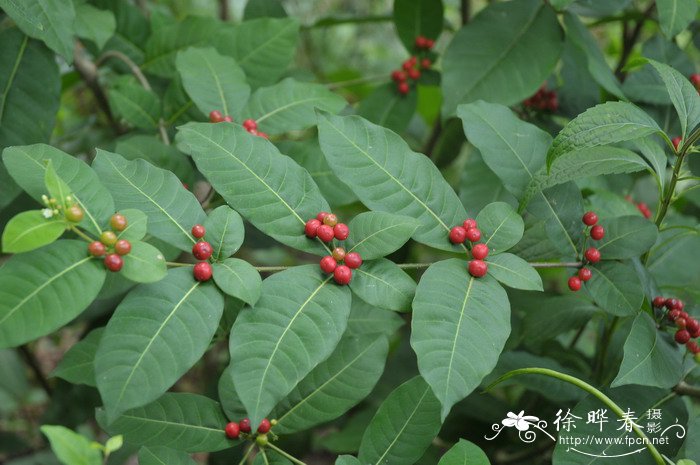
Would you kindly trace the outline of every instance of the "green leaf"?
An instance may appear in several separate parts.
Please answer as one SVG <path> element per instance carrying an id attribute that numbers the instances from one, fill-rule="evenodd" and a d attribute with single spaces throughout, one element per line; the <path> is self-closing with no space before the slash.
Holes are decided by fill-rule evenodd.
<path id="1" fill-rule="evenodd" d="M 389 212 L 416 218 L 420 224 L 413 237 L 417 241 L 442 250 L 464 250 L 463 246 L 452 246 L 447 238 L 450 228 L 465 221 L 466 213 L 458 198 L 434 164 L 424 155 L 411 151 L 405 141 L 396 134 L 356 116 L 341 117 L 323 114 L 319 118 L 319 137 L 322 149 L 331 167 L 337 175 L 342 177 L 363 203 L 373 210 Z"/>
<path id="2" fill-rule="evenodd" d="M 48 145 L 40 144 L 20 147 L 9 147 L 3 151 L 3 162 L 14 179 L 23 189 L 37 201 L 41 201 L 42 195 L 46 194 L 45 179 L 46 161 L 49 160 L 58 177 L 68 185 L 73 196 L 84 211 L 85 217 L 79 225 L 98 235 L 115 210 L 114 202 L 110 193 L 100 181 L 96 173 L 84 162 Z"/>
<path id="3" fill-rule="evenodd" d="M 110 419 L 131 408 L 142 406 L 156 399 L 175 383 L 205 352 L 216 330 L 223 311 L 223 298 L 212 283 L 201 283 L 194 280 L 189 268 L 169 270 L 166 278 L 156 283 L 142 285 L 130 292 L 117 308 L 109 322 L 101 339 L 95 359 L 95 370 L 98 388 Z"/>
<path id="4" fill-rule="evenodd" d="M 630 103 L 622 102 L 607 102 L 589 109 L 572 120 L 563 128 L 554 140 L 547 154 L 547 167 L 551 167 L 554 161 L 563 154 L 577 149 L 611 144 L 640 138 L 661 131 L 657 123 L 644 111 Z"/>
<path id="5" fill-rule="evenodd" d="M 349 318 L 347 324 L 346 334 L 359 336 L 371 334 L 383 334 L 390 338 L 404 323 L 403 319 L 394 312 L 376 308 L 360 299 L 353 299 Z"/>
<path id="6" fill-rule="evenodd" d="M 624 216 L 604 220 L 599 223 L 605 228 L 605 235 L 603 239 L 594 243 L 600 251 L 604 259 L 626 259 L 640 256 L 651 248 L 656 242 L 658 235 L 658 230 L 654 223 L 638 215 Z"/>
<path id="7" fill-rule="evenodd" d="M 573 182 L 567 182 L 536 194 L 535 198 L 528 206 L 528 212 L 532 213 L 535 217 L 543 221 L 546 235 L 554 245 L 556 250 L 551 252 L 559 252 L 562 257 L 573 259 L 578 255 L 578 245 L 583 236 L 581 225 L 581 217 L 583 213 L 583 201 L 580 188 Z"/>
<path id="8" fill-rule="evenodd" d="M 490 203 L 500 201 L 516 206 L 517 202 L 513 195 L 507 190 L 504 184 L 485 162 L 481 154 L 478 150 L 473 150 L 470 154 L 464 166 L 460 179 L 459 196 L 463 204 L 468 212 L 477 212 Z"/>
<path id="9" fill-rule="evenodd" d="M 432 39 L 436 39 L 442 31 L 444 23 L 443 14 L 444 7 L 441 0 L 395 0 L 393 8 L 393 20 L 399 37 L 406 48 L 410 52 L 415 51 L 415 40 L 418 36 L 422 36 Z"/>
<path id="10" fill-rule="evenodd" d="M 0 149 L 9 146 L 29 144 L 48 141 L 53 129 L 60 101 L 61 81 L 55 55 L 41 43 L 30 39 L 15 28 L 6 28 L 0 32 L 0 108 Z"/>
<path id="11" fill-rule="evenodd" d="M 173 146 L 167 146 L 154 136 L 142 135 L 135 135 L 118 139 L 115 148 L 115 152 L 121 155 L 128 160 L 134 160 L 141 158 L 156 166 L 173 172 L 178 178 L 184 182 L 189 182 L 193 170 L 190 160 Z"/>
<path id="12" fill-rule="evenodd" d="M 317 121 L 315 109 L 336 113 L 347 106 L 347 102 L 339 95 L 332 92 L 325 86 L 319 84 L 300 82 L 289 77 L 272 86 L 258 89 L 251 97 L 244 109 L 243 114 L 247 118 L 252 118 L 257 121 L 258 129 L 272 135 L 293 131 L 302 130 L 315 125 Z"/>
<path id="13" fill-rule="evenodd" d="M 68 200 L 71 195 L 71 189 L 58 175 L 54 169 L 51 160 L 46 160 L 45 162 L 46 166 L 44 180 L 45 186 L 48 193 L 49 197 L 55 199 L 58 207 L 63 209 L 65 215 L 65 210 L 73 204 Z"/>
<path id="14" fill-rule="evenodd" d="M 653 140 L 652 136 L 647 136 L 647 137 L 635 140 L 633 144 L 642 155 L 653 170 L 653 174 L 656 180 L 660 192 L 662 192 L 666 184 L 666 169 L 668 162 L 668 158 L 662 146 L 655 140 Z"/>
<path id="15" fill-rule="evenodd" d="M 263 282 L 262 296 L 253 309 L 244 309 L 234 323 L 230 337 L 230 351 L 236 390 L 247 410 L 252 424 L 257 424 L 319 363 L 324 360 L 332 353 L 345 330 L 350 309 L 350 290 L 332 283 L 332 277 L 322 277 L 316 265 L 295 267 L 273 275 Z"/>
<path id="16" fill-rule="evenodd" d="M 240 126 L 236 125 L 201 123 L 191 123 L 180 127 L 176 138 L 179 148 L 192 156 L 198 168 L 227 203 L 260 230 L 282 243 L 298 249 L 314 253 L 322 253 L 328 249 L 318 241 L 308 239 L 304 234 L 304 223 L 321 211 L 328 211 L 328 206 L 308 173 L 289 158 L 280 154 L 274 145 L 260 137 L 253 136 Z"/>
<path id="17" fill-rule="evenodd" d="M 102 465 L 102 455 L 99 449 L 94 448 L 91 442 L 85 437 L 63 426 L 43 425 L 40 429 L 43 434 L 48 438 L 52 449 L 61 463 L 65 465 Z"/>
<path id="18" fill-rule="evenodd" d="M 147 221 L 148 219 L 145 213 L 136 209 L 125 209 L 118 212 L 121 214 L 127 219 L 127 227 L 122 231 L 117 234 L 118 239 L 125 239 L 131 241 L 137 241 L 143 239 L 147 232 Z"/>
<path id="19" fill-rule="evenodd" d="M 59 0 L 0 0 L 0 6 L 14 21 L 21 30 L 30 37 L 41 40 L 50 48 L 60 55 L 70 64 L 73 59 L 74 40 L 73 36 L 75 32 L 74 28 L 75 12 L 73 2 L 66 2 Z"/>
<path id="20" fill-rule="evenodd" d="M 489 247 L 490 253 L 497 254 L 509 249 L 518 243 L 523 236 L 524 228 L 524 221 L 509 204 L 501 202 L 495 202 L 488 205 L 481 210 L 476 218 L 477 223 L 482 235 L 481 241 Z"/>
<path id="21" fill-rule="evenodd" d="M 648 60 L 660 76 L 665 84 L 671 100 L 679 117 L 681 126 L 681 135 L 684 140 L 700 121 L 700 96 L 695 88 L 686 77 L 671 67 L 662 63 L 652 60 Z M 697 2 L 693 2 L 696 10 L 697 10 Z"/>
<path id="22" fill-rule="evenodd" d="M 227 294 L 242 300 L 253 307 L 260 297 L 262 281 L 258 272 L 255 268 L 246 261 L 234 258 L 228 258 L 219 263 L 213 263 L 213 278 L 216 284 L 221 290 Z"/>
<path id="23" fill-rule="evenodd" d="M 517 256 L 509 253 L 504 253 L 488 257 L 488 272 L 495 278 L 506 286 L 517 289 L 543 291 L 543 287 L 541 278 L 538 272 L 529 263 Z"/>
<path id="24" fill-rule="evenodd" d="M 212 46 L 205 48 L 189 48 L 177 54 L 176 67 L 182 79 L 183 86 L 201 112 L 207 115 L 214 110 L 218 110 L 224 115 L 229 115 L 235 118 L 240 118 L 245 104 L 250 94 L 250 87 L 247 83 L 244 72 L 233 58 L 219 54 Z"/>
<path id="25" fill-rule="evenodd" d="M 465 260 L 450 259 L 430 265 L 419 283 L 413 305 L 411 344 L 418 357 L 418 366 L 422 375 L 432 388 L 442 405 L 442 417 L 445 418 L 454 404 L 472 392 L 495 366 L 510 331 L 510 307 L 507 295 L 497 281 L 488 275 L 482 278 L 474 278 L 468 274 Z"/>
<path id="26" fill-rule="evenodd" d="M 189 452 L 212 452 L 231 447 L 234 443 L 226 439 L 223 428 L 228 422 L 218 403 L 204 396 L 187 393 L 166 393 L 153 403 L 127 411 L 111 423 L 106 424 L 103 412 L 98 412 L 98 422 L 111 434 L 123 434 L 125 441 L 130 444 L 149 446 L 166 446 L 177 450 Z"/>
<path id="27" fill-rule="evenodd" d="M 443 96 L 443 116 L 453 115 L 458 104 L 484 99 L 505 105 L 512 105 L 534 94 L 555 67 L 563 47 L 563 34 L 555 13 L 551 7 L 537 0 L 518 0 L 508 3 L 493 3 L 483 10 L 454 36 L 444 55 L 442 84 Z"/>
<path id="28" fill-rule="evenodd" d="M 116 205 L 119 209 L 136 208 L 144 212 L 148 217 L 148 232 L 154 236 L 185 251 L 190 251 L 195 241 L 190 234 L 191 227 L 204 221 L 205 215 L 199 203 L 192 193 L 185 189 L 175 175 L 168 171 L 158 168 L 143 160 L 128 161 L 119 155 L 98 149 L 93 166 L 100 179 L 114 196 Z"/>
<path id="29" fill-rule="evenodd" d="M 260 449 L 260 452 L 255 456 L 255 460 L 253 461 L 253 465 L 292 465 L 292 462 L 278 453 L 272 451 L 272 450 L 268 448 L 266 449 Z"/>
<path id="30" fill-rule="evenodd" d="M 536 126 L 522 121 L 507 107 L 482 101 L 458 106 L 457 115 L 462 120 L 465 133 L 469 141 L 479 149 L 485 163 L 501 179 L 507 190 L 518 198 L 523 196 L 529 183 L 544 165 L 546 152 L 551 143 L 551 136 Z"/>
<path id="31" fill-rule="evenodd" d="M 570 12 L 564 12 L 564 23 L 566 27 L 567 39 L 582 52 L 586 60 L 586 64 L 588 71 L 598 84 L 611 94 L 621 99 L 625 98 L 619 82 L 608 65 L 596 39 L 577 16 Z"/>
<path id="32" fill-rule="evenodd" d="M 274 431 L 280 434 L 287 434 L 304 430 L 339 417 L 366 397 L 373 389 L 383 372 L 388 350 L 388 342 L 385 336 L 376 334 L 359 336 L 344 336 L 330 357 L 319 365 L 300 382 L 288 396 L 279 403 L 275 410 L 278 421 Z"/>
<path id="33" fill-rule="evenodd" d="M 377 87 L 359 103 L 357 110 L 357 114 L 371 122 L 384 127 L 398 133 L 403 132 L 408 126 L 412 118 L 416 112 L 418 101 L 418 92 L 413 91 L 406 95 L 399 94 L 394 83 L 389 83 Z"/>
<path id="34" fill-rule="evenodd" d="M 282 4 L 282 0 L 259 0 L 254 2 L 247 2 L 244 11 L 244 17 L 246 20 L 258 18 L 270 17 L 282 18 L 288 16 Z"/>
<path id="35" fill-rule="evenodd" d="M 98 49 L 102 49 L 110 38 L 113 36 L 116 30 L 116 20 L 114 15 L 111 11 L 98 9 L 91 5 L 84 3 L 76 6 L 75 32 L 78 36 L 92 41 L 97 45 Z"/>
<path id="36" fill-rule="evenodd" d="M 94 368 L 94 361 L 99 342 L 103 334 L 104 328 L 97 328 L 91 332 L 80 341 L 74 345 L 64 354 L 62 359 L 50 375 L 61 378 L 73 384 L 83 384 L 94 387 L 96 386 L 96 382 Z"/>
<path id="37" fill-rule="evenodd" d="M 238 213 L 227 206 L 224 205 L 217 208 L 211 212 L 203 224 L 206 230 L 206 240 L 211 243 L 213 250 L 212 256 L 214 260 L 222 260 L 227 258 L 236 253 L 242 244 L 245 232 L 242 219 Z"/>
<path id="38" fill-rule="evenodd" d="M 131 76 L 125 76 L 117 79 L 108 91 L 109 103 L 113 111 L 127 123 L 132 126 L 137 128 L 152 129 L 157 127 L 161 113 L 161 105 L 159 97 L 152 91 L 143 87 L 136 79 Z"/>
<path id="39" fill-rule="evenodd" d="M 608 262 L 596 267 L 591 267 L 592 279 L 586 283 L 586 287 L 599 307 L 611 314 L 617 316 L 628 316 L 635 315 L 642 305 L 644 296 L 639 278 L 633 268 L 627 264 L 616 262 Z"/>
<path id="40" fill-rule="evenodd" d="M 355 457 L 351 455 L 341 455 L 336 459 L 335 464 L 336 465 L 362 465 L 361 461 Z"/>
<path id="41" fill-rule="evenodd" d="M 698 10 L 698 4 L 697 0 L 658 0 L 656 6 L 658 13 L 661 29 L 666 37 L 671 40 L 679 33 L 685 30 L 695 17 Z"/>
<path id="42" fill-rule="evenodd" d="M 354 270 L 350 286 L 353 293 L 369 304 L 382 308 L 390 310 L 406 312 L 410 310 L 416 287 L 414 280 L 393 262 L 384 258 L 364 262 L 361 267 Z"/>
<path id="43" fill-rule="evenodd" d="M 245 21 L 233 27 L 228 27 L 219 34 L 217 44 L 221 53 L 233 56 L 245 72 L 252 87 L 258 87 L 273 84 L 279 80 L 293 60 L 299 37 L 299 22 L 293 18 L 261 18 Z"/>
<path id="44" fill-rule="evenodd" d="M 236 391 L 233 376 L 233 367 L 229 364 L 222 373 L 217 386 L 219 398 L 226 416 L 231 419 L 239 419 L 247 417 L 247 413 Z"/>
<path id="45" fill-rule="evenodd" d="M 369 260 L 384 257 L 397 250 L 407 242 L 418 227 L 418 222 L 412 218 L 384 212 L 363 212 L 353 218 L 348 225 L 351 232 L 346 244 L 348 252 L 358 252 L 364 260 Z"/>
<path id="46" fill-rule="evenodd" d="M 123 267 L 121 271 L 122 276 L 132 281 L 140 283 L 151 283 L 159 281 L 165 277 L 167 273 L 166 261 L 162 252 L 155 247 L 145 242 L 139 241 L 131 241 L 132 251 L 123 257 Z"/>
<path id="47" fill-rule="evenodd" d="M 196 465 L 196 462 L 185 452 L 162 446 L 154 446 L 152 447 L 142 447 L 139 451 L 138 455 L 139 465 Z"/>
<path id="48" fill-rule="evenodd" d="M 17 253 L 29 251 L 51 243 L 58 239 L 62 235 L 66 228 L 66 223 L 55 218 L 44 218 L 42 210 L 32 210 L 23 212 L 10 219 L 6 225 L 2 235 L 2 249 L 3 253 Z"/>
<path id="49" fill-rule="evenodd" d="M 682 353 L 674 347 L 676 342 L 671 343 L 657 330 L 655 321 L 646 313 L 642 312 L 635 319 L 631 330 L 625 342 L 624 349 L 624 357 L 617 376 L 611 383 L 611 387 L 615 387 L 628 384 L 651 386 L 662 388 L 671 388 L 679 382 L 683 374 L 682 361 Z"/>
<path id="50" fill-rule="evenodd" d="M 442 457 L 437 465 L 490 465 L 489 459 L 483 451 L 476 445 L 464 439 L 459 439 L 459 441 L 446 452 Z"/>
<path id="51" fill-rule="evenodd" d="M 52 332 L 69 322 L 84 310 L 97 296 L 105 277 L 105 271 L 102 263 L 87 256 L 86 242 L 63 240 L 21 255 L 16 255 L 9 259 L 0 269 L 0 347 L 12 347 L 28 342 Z"/>
<path id="52" fill-rule="evenodd" d="M 391 393 L 381 405 L 365 431 L 361 444 L 358 457 L 363 464 L 375 464 L 410 465 L 417 461 L 423 454 L 439 431 L 441 426 L 440 413 L 440 404 L 426 382 L 418 376 L 402 384 Z"/>

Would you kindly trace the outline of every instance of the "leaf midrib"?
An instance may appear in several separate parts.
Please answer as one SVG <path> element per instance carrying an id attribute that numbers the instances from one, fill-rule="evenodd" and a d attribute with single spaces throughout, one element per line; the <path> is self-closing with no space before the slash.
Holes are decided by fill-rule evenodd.
<path id="1" fill-rule="evenodd" d="M 2 98 L 0 101 L 0 125 L 2 125 L 2 120 L 4 115 L 4 111 L 9 93 L 15 78 L 19 70 L 19 67 L 23 58 L 27 43 L 28 43 L 28 36 L 25 35 L 22 43 L 20 47 L 11 72 L 7 82 L 7 84 L 2 94 Z"/>
<path id="2" fill-rule="evenodd" d="M 466 306 L 469 300 L 475 278 L 469 276 L 469 283 L 462 304 L 460 311 L 460 315 L 453 340 L 452 344 L 452 348 L 450 352 L 450 359 L 447 368 L 447 376 L 445 384 L 444 399 L 448 399 L 450 384 L 450 380 L 453 369 L 454 357 L 456 350 L 457 339 L 460 333 L 462 321 L 464 320 Z"/>

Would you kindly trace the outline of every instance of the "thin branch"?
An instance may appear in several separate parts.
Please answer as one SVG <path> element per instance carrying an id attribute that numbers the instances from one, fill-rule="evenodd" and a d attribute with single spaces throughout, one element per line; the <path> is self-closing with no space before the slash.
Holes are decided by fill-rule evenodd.
<path id="1" fill-rule="evenodd" d="M 283 456 L 292 462 L 297 465 L 306 465 L 304 462 L 296 458 L 278 447 L 271 443 L 269 443 L 267 447 L 269 447 L 279 454 Z"/>
<path id="2" fill-rule="evenodd" d="M 628 30 L 627 21 L 623 21 L 623 37 L 622 52 L 617 66 L 614 73 L 622 83 L 625 81 L 626 74 L 623 70 L 629 59 L 632 51 L 641 34 L 642 28 L 645 22 L 650 18 L 655 6 L 655 1 L 652 1 L 651 3 L 636 22 L 634 27 L 630 33 Z"/>
<path id="3" fill-rule="evenodd" d="M 469 22 L 470 18 L 471 9 L 470 0 L 461 0 L 460 8 L 461 20 L 463 25 L 467 24 Z"/>
<path id="4" fill-rule="evenodd" d="M 219 18 L 223 21 L 228 21 L 230 18 L 230 14 L 229 9 L 228 0 L 220 0 L 218 1 L 219 5 Z"/>
<path id="5" fill-rule="evenodd" d="M 696 398 L 700 399 L 700 387 L 694 386 L 687 383 L 683 381 L 679 382 L 672 390 L 679 395 L 687 396 Z"/>
<path id="6" fill-rule="evenodd" d="M 661 204 L 656 216 L 655 221 L 656 226 L 660 227 L 663 220 L 666 214 L 673 197 L 678 180 L 680 176 L 680 171 L 685 157 L 694 143 L 700 140 L 700 129 L 698 129 L 690 135 L 686 141 L 683 141 L 683 145 L 680 152 L 677 157 L 672 174 L 672 176 Z"/>
<path id="7" fill-rule="evenodd" d="M 22 345 L 19 347 L 19 351 L 31 369 L 35 376 L 37 380 L 49 397 L 52 397 L 53 390 L 49 383 L 33 353 L 29 349 L 27 345 Z"/>

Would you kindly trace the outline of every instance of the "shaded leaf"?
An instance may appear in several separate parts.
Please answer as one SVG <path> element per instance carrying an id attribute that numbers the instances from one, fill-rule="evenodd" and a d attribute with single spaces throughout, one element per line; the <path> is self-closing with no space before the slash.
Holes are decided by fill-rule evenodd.
<path id="1" fill-rule="evenodd" d="M 116 22 L 114 14 L 111 11 L 98 9 L 88 3 L 76 4 L 76 11 L 75 28 L 77 36 L 93 41 L 97 46 L 101 50 L 116 31 Z"/>
<path id="2" fill-rule="evenodd" d="M 626 259 L 640 256 L 654 245 L 658 236 L 658 230 L 654 223 L 643 217 L 636 215 L 632 216 L 622 216 L 599 222 L 605 228 L 605 235 L 603 239 L 596 242 L 596 246 L 600 251 L 602 255 L 605 259 Z"/>
<path id="3" fill-rule="evenodd" d="M 431 39 L 437 39 L 443 28 L 443 7 L 442 0 L 395 0 L 393 8 L 393 20 L 399 37 L 406 48 L 411 53 L 415 48 L 415 41 L 416 37 L 421 36 Z"/>
<path id="4" fill-rule="evenodd" d="M 626 316 L 635 315 L 642 305 L 644 296 L 639 278 L 633 268 L 629 265 L 617 262 L 608 262 L 596 267 L 591 267 L 592 279 L 586 283 L 586 287 L 599 307 L 611 314 L 618 316 Z"/>
<path id="5" fill-rule="evenodd" d="M 142 447 L 139 451 L 138 455 L 139 465 L 196 465 L 196 462 L 185 452 L 161 446 L 153 446 L 151 447 Z"/>
<path id="6" fill-rule="evenodd" d="M 94 368 L 94 361 L 99 342 L 104 331 L 104 327 L 93 330 L 79 342 L 74 345 L 64 354 L 62 359 L 51 374 L 51 376 L 58 377 L 75 384 L 83 384 L 94 387 L 96 383 Z"/>
<path id="7" fill-rule="evenodd" d="M 457 443 L 448 450 L 442 457 L 437 465 L 490 465 L 488 458 L 484 452 L 476 445 L 464 439 L 460 439 Z"/>
<path id="8" fill-rule="evenodd" d="M 378 125 L 399 133 L 403 132 L 407 127 L 416 110 L 418 102 L 418 92 L 414 91 L 404 95 L 400 94 L 397 90 L 395 84 L 390 83 L 377 87 L 359 103 L 356 114 Z"/>
<path id="9" fill-rule="evenodd" d="M 242 300 L 253 307 L 260 297 L 262 281 L 258 272 L 255 268 L 246 261 L 234 258 L 228 258 L 219 263 L 212 264 L 213 272 L 213 278 L 218 287 L 227 294 Z"/>

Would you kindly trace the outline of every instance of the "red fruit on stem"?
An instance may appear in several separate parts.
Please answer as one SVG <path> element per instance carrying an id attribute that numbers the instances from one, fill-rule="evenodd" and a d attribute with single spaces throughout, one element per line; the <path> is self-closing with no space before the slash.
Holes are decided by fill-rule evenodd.
<path id="1" fill-rule="evenodd" d="M 307 220 L 305 227 L 305 233 L 307 237 L 311 238 L 315 238 L 317 235 L 317 231 L 319 227 L 323 223 L 317 219 L 312 219 L 308 221 Z"/>
<path id="2" fill-rule="evenodd" d="M 324 242 L 330 242 L 334 237 L 334 231 L 333 227 L 321 223 L 317 230 L 317 237 Z"/>
<path id="3" fill-rule="evenodd" d="M 333 227 L 338 223 L 337 215 L 333 214 L 329 214 L 325 216 L 323 220 L 323 224 Z"/>
<path id="4" fill-rule="evenodd" d="M 423 49 L 427 47 L 427 40 L 424 36 L 420 35 L 415 39 L 415 44 L 416 48 L 421 49 Z"/>
<path id="5" fill-rule="evenodd" d="M 637 206 L 638 209 L 642 214 L 645 218 L 649 219 L 652 215 L 652 214 L 649 208 L 646 203 L 640 202 Z"/>
<path id="6" fill-rule="evenodd" d="M 571 276 L 568 280 L 568 286 L 570 290 L 575 292 L 580 290 L 582 286 L 582 282 L 580 278 L 577 276 Z"/>
<path id="7" fill-rule="evenodd" d="M 489 250 L 488 246 L 485 244 L 477 244 L 472 247 L 471 253 L 473 258 L 478 260 L 482 260 L 488 256 Z"/>
<path id="8" fill-rule="evenodd" d="M 432 39 L 426 39 L 426 49 L 432 49 L 434 46 L 435 41 Z"/>
<path id="9" fill-rule="evenodd" d="M 695 354 L 696 354 L 700 353 L 700 345 L 695 341 L 689 341 L 686 345 L 687 348 L 690 353 Z"/>
<path id="10" fill-rule="evenodd" d="M 251 432 L 250 420 L 248 418 L 244 418 L 244 419 L 239 421 L 239 425 L 240 431 L 247 433 Z"/>
<path id="11" fill-rule="evenodd" d="M 404 71 L 408 71 L 409 70 L 414 66 L 410 59 L 408 59 L 402 63 L 402 68 Z"/>
<path id="12" fill-rule="evenodd" d="M 598 222 L 598 218 L 597 214 L 591 211 L 589 211 L 584 214 L 582 218 L 582 222 L 588 226 L 592 226 L 596 224 Z"/>
<path id="13" fill-rule="evenodd" d="M 692 73 L 689 78 L 691 82 L 696 88 L 699 86 L 700 86 L 700 74 L 698 73 Z"/>
<path id="14" fill-rule="evenodd" d="M 223 116 L 221 112 L 217 110 L 214 110 L 209 113 L 209 120 L 211 123 L 215 123 L 222 122 L 223 120 Z"/>
<path id="15" fill-rule="evenodd" d="M 590 280 L 592 276 L 592 273 L 590 269 L 585 267 L 583 267 L 577 272 L 578 276 L 581 281 L 586 282 Z"/>
<path id="16" fill-rule="evenodd" d="M 245 119 L 242 124 L 245 129 L 249 131 L 258 129 L 257 128 L 257 122 L 253 119 Z"/>
<path id="17" fill-rule="evenodd" d="M 223 121 L 224 122 L 229 122 L 229 123 L 233 122 L 233 118 L 231 116 L 228 115 L 224 116 Z"/>
<path id="18" fill-rule="evenodd" d="M 352 275 L 352 270 L 348 266 L 344 265 L 340 265 L 335 268 L 333 275 L 334 279 L 338 284 L 343 285 L 347 285 L 351 281 Z"/>
<path id="19" fill-rule="evenodd" d="M 271 427 L 271 425 L 270 421 L 266 418 L 261 421 L 261 422 L 257 430 L 259 434 L 265 434 L 270 431 Z"/>
<path id="20" fill-rule="evenodd" d="M 432 65 L 432 63 L 430 59 L 428 58 L 423 58 L 421 61 L 421 68 L 425 69 L 429 69 Z"/>
<path id="21" fill-rule="evenodd" d="M 486 262 L 478 259 L 473 260 L 469 261 L 468 268 L 469 273 L 474 277 L 478 278 L 482 277 L 486 275 L 488 270 L 488 266 Z"/>
<path id="22" fill-rule="evenodd" d="M 679 136 L 675 137 L 671 140 L 671 141 L 675 150 L 678 151 L 682 138 Z"/>
<path id="23" fill-rule="evenodd" d="M 675 334 L 674 338 L 677 343 L 681 344 L 685 344 L 691 339 L 690 334 L 687 330 L 683 329 L 679 329 Z"/>
<path id="24" fill-rule="evenodd" d="M 208 281 L 212 276 L 212 267 L 208 262 L 204 261 L 198 263 L 194 265 L 193 270 L 193 275 L 196 280 L 201 282 Z"/>
<path id="25" fill-rule="evenodd" d="M 700 323 L 697 319 L 693 318 L 690 318 L 686 319 L 686 328 L 692 335 L 692 333 L 696 333 L 700 327 Z"/>
<path id="26" fill-rule="evenodd" d="M 199 260 L 206 260 L 210 258 L 213 252 L 213 249 L 210 243 L 205 241 L 201 241 L 196 243 L 195 243 L 192 249 L 192 255 Z"/>
<path id="27" fill-rule="evenodd" d="M 334 235 L 337 240 L 345 240 L 348 238 L 349 234 L 349 228 L 346 224 L 342 223 L 338 223 L 333 227 Z"/>
<path id="28" fill-rule="evenodd" d="M 596 225 L 591 228 L 590 233 L 591 238 L 595 240 L 600 240 L 604 237 L 605 233 L 604 227 L 600 225 Z"/>
<path id="29" fill-rule="evenodd" d="M 477 223 L 475 219 L 469 218 L 470 219 L 466 219 L 463 223 L 463 226 L 465 229 L 466 230 L 479 227 L 478 226 Z"/>
<path id="30" fill-rule="evenodd" d="M 407 77 L 406 73 L 402 70 L 394 70 L 391 74 L 391 76 L 392 80 L 398 83 L 404 81 L 408 78 Z"/>
<path id="31" fill-rule="evenodd" d="M 449 239 L 453 244 L 457 244 L 462 243 L 466 240 L 466 230 L 461 226 L 456 226 L 450 229 L 449 235 Z"/>
<path id="32" fill-rule="evenodd" d="M 115 233 L 111 231 L 104 231 L 100 236 L 100 240 L 103 244 L 107 246 L 111 246 L 115 244 L 116 243 L 118 239 Z"/>
<path id="33" fill-rule="evenodd" d="M 397 89 L 400 94 L 405 95 L 409 93 L 410 91 L 410 87 L 407 82 L 402 82 L 398 84 Z"/>
<path id="34" fill-rule="evenodd" d="M 363 262 L 361 257 L 359 253 L 355 252 L 349 252 L 345 257 L 344 262 L 349 268 L 354 269 L 359 268 Z"/>
<path id="35" fill-rule="evenodd" d="M 685 329 L 686 327 L 687 320 L 684 318 L 678 318 L 675 320 L 675 324 L 678 328 L 682 329 Z"/>
<path id="36" fill-rule="evenodd" d="M 258 131 L 258 136 L 263 138 L 269 140 L 269 135 L 266 133 L 262 131 Z"/>
<path id="37" fill-rule="evenodd" d="M 100 257 L 104 255 L 106 251 L 106 248 L 104 244 L 103 244 L 99 241 L 94 241 L 89 244 L 88 249 L 89 253 L 93 256 L 96 257 Z"/>
<path id="38" fill-rule="evenodd" d="M 325 273 L 331 273 L 336 269 L 337 265 L 337 263 L 333 256 L 328 255 L 323 257 L 320 261 L 320 266 L 321 270 Z"/>
<path id="39" fill-rule="evenodd" d="M 118 240 L 114 246 L 114 248 L 115 252 L 119 255 L 126 255 L 130 253 L 132 247 L 129 241 L 122 239 L 123 240 Z"/>
<path id="40" fill-rule="evenodd" d="M 668 312 L 668 317 L 671 321 L 675 321 L 677 319 L 681 317 L 681 312 L 678 310 L 672 310 Z"/>
<path id="41" fill-rule="evenodd" d="M 237 439 L 239 436 L 240 432 L 240 428 L 238 423 L 233 422 L 229 422 L 226 426 L 225 429 L 225 433 L 228 438 L 233 439 Z"/>
<path id="42" fill-rule="evenodd" d="M 127 219 L 122 214 L 116 213 L 110 219 L 110 226 L 112 230 L 117 231 L 122 231 L 127 228 L 128 223 Z"/>
<path id="43" fill-rule="evenodd" d="M 684 305 L 683 301 L 679 299 L 675 299 L 675 302 L 673 302 L 673 307 L 671 308 L 676 309 L 681 311 L 684 309 Z"/>
<path id="44" fill-rule="evenodd" d="M 594 247 L 591 247 L 586 250 L 584 255 L 586 259 L 587 260 L 592 263 L 596 263 L 600 261 L 601 255 L 598 249 Z"/>
<path id="45" fill-rule="evenodd" d="M 481 233 L 479 229 L 477 228 L 470 228 L 466 230 L 466 238 L 471 242 L 476 242 L 480 240 L 481 238 Z"/>
<path id="46" fill-rule="evenodd" d="M 198 239 L 199 239 L 205 236 L 206 230 L 204 226 L 200 224 L 195 224 L 192 228 L 191 232 L 193 236 L 194 237 Z"/>
<path id="47" fill-rule="evenodd" d="M 113 253 L 114 254 L 109 254 L 105 256 L 104 260 L 104 264 L 107 269 L 113 272 L 119 272 L 123 266 L 123 261 L 122 257 L 117 254 Z"/>
<path id="48" fill-rule="evenodd" d="M 668 309 L 675 309 L 673 308 L 677 306 L 677 299 L 673 298 L 667 298 L 664 303 L 665 307 Z"/>
<path id="49" fill-rule="evenodd" d="M 323 219 L 330 213 L 326 212 L 322 212 L 324 211 L 317 213 L 316 219 L 320 221 L 321 222 L 323 222 Z"/>
<path id="50" fill-rule="evenodd" d="M 341 261 L 345 258 L 346 254 L 346 250 L 344 248 L 340 247 L 336 247 L 332 252 L 332 257 L 337 261 Z"/>
<path id="51" fill-rule="evenodd" d="M 416 80 L 420 78 L 421 73 L 418 69 L 414 68 L 410 68 L 407 72 L 409 78 L 413 80 Z"/>
<path id="52" fill-rule="evenodd" d="M 665 302 L 665 298 L 661 296 L 658 296 L 654 298 L 652 304 L 654 307 L 659 308 L 663 307 Z"/>

